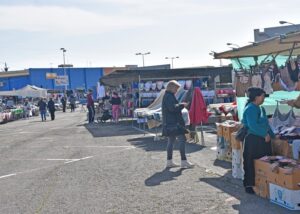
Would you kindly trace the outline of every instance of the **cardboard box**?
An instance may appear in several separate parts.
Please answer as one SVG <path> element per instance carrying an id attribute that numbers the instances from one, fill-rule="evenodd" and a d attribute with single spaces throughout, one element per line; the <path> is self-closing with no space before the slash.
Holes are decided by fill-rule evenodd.
<path id="1" fill-rule="evenodd" d="M 267 177 L 257 176 L 255 178 L 255 185 L 254 190 L 256 194 L 257 195 L 263 198 L 270 198 L 269 185 L 269 181 L 265 178 Z"/>
<path id="2" fill-rule="evenodd" d="M 285 140 L 275 139 L 273 140 L 272 141 L 272 149 L 273 155 L 278 156 L 284 156 L 290 158 L 292 158 L 293 157 L 292 152 L 292 145 L 288 143 L 289 142 Z"/>
<path id="3" fill-rule="evenodd" d="M 271 168 L 272 168 L 271 164 L 267 162 L 260 160 L 255 160 L 255 175 L 258 176 L 265 177 L 269 182 L 286 188 L 292 190 L 300 190 L 300 185 L 299 187 L 300 181 L 300 168 L 295 168 L 293 169 L 291 174 L 287 174 L 287 172 L 292 171 L 284 168 L 278 167 L 278 171 L 272 172 Z"/>
<path id="4" fill-rule="evenodd" d="M 217 131 L 217 136 L 222 137 L 223 137 L 223 127 L 221 123 L 216 123 Z"/>
<path id="5" fill-rule="evenodd" d="M 274 172 L 272 172 L 271 167 L 272 167 L 270 163 L 268 162 L 263 161 L 258 159 L 259 160 L 255 160 L 255 176 L 265 177 L 269 182 L 277 184 L 278 182 L 278 174 Z"/>
<path id="6" fill-rule="evenodd" d="M 237 179 L 242 179 L 244 178 L 244 174 L 243 165 L 238 163 L 232 163 L 232 176 Z"/>
<path id="7" fill-rule="evenodd" d="M 283 187 L 270 183 L 269 185 L 270 195 L 270 201 L 281 206 L 291 210 L 300 210 L 300 190 L 289 190 Z"/>
<path id="8" fill-rule="evenodd" d="M 236 132 L 238 130 L 238 126 L 223 126 L 223 135 L 225 139 L 226 140 L 230 142 L 231 140 L 231 133 Z"/>
<path id="9" fill-rule="evenodd" d="M 242 162 L 242 151 L 240 150 L 232 149 L 232 163 L 240 164 L 244 164 Z"/>
<path id="10" fill-rule="evenodd" d="M 288 169 L 281 168 L 279 167 L 278 175 L 277 179 L 277 183 L 278 185 L 286 188 L 290 190 L 300 190 L 300 170 L 299 168 L 295 168 L 292 170 L 292 174 L 286 174 L 287 170 Z"/>
<path id="11" fill-rule="evenodd" d="M 235 139 L 237 132 L 233 132 L 232 134 L 231 132 L 231 145 L 232 149 L 240 150 L 241 148 L 241 142 Z"/>

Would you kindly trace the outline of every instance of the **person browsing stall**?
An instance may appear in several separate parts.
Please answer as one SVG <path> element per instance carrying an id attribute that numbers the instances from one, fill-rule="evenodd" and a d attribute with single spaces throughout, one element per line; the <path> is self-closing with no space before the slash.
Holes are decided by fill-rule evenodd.
<path id="1" fill-rule="evenodd" d="M 181 168 L 190 168 L 194 165 L 188 161 L 186 157 L 185 150 L 186 139 L 185 135 L 187 132 L 185 128 L 185 124 L 184 120 L 182 116 L 182 109 L 188 104 L 184 103 L 179 103 L 175 96 L 175 95 L 180 87 L 180 85 L 177 81 L 173 80 L 168 82 L 164 96 L 162 102 L 162 116 L 163 128 L 162 135 L 168 137 L 167 152 L 167 168 L 180 166 L 178 164 L 174 163 L 172 159 L 173 155 L 173 146 L 177 137 L 179 142 L 179 147 L 181 158 Z"/>
<path id="2" fill-rule="evenodd" d="M 118 123 L 119 119 L 120 111 L 121 99 L 118 94 L 117 92 L 113 92 L 113 93 L 110 103 L 111 101 L 112 107 L 112 113 L 113 121 L 116 123 Z"/>
<path id="3" fill-rule="evenodd" d="M 268 156 L 272 155 L 271 142 L 271 138 L 276 137 L 270 127 L 264 108 L 260 107 L 264 101 L 266 92 L 260 88 L 253 87 L 248 89 L 248 100 L 245 107 L 243 114 L 243 119 L 242 121 L 243 125 L 247 127 L 247 134 L 245 138 L 244 145 L 244 150 L 243 154 L 244 162 L 244 178 L 243 182 L 246 192 L 250 194 L 254 194 L 253 186 L 255 186 L 255 175 L 254 160 L 262 157 L 268 155 Z"/>

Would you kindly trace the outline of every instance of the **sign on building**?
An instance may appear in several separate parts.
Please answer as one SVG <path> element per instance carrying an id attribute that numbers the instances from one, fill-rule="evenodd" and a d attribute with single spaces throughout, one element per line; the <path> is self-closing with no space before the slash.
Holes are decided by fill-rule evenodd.
<path id="1" fill-rule="evenodd" d="M 56 73 L 46 73 L 46 79 L 54 79 L 58 76 L 57 75 Z"/>
<path id="2" fill-rule="evenodd" d="M 69 83 L 68 76 L 57 76 L 55 79 L 55 85 L 58 86 L 65 86 L 69 85 Z"/>

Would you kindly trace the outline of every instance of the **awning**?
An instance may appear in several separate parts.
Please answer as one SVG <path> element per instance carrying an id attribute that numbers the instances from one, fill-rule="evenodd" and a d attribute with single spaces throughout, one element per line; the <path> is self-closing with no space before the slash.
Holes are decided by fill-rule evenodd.
<path id="1" fill-rule="evenodd" d="M 193 68 L 171 69 L 166 69 L 144 70 L 117 70 L 106 76 L 103 76 L 100 80 L 101 84 L 111 86 L 117 86 L 124 83 L 138 82 L 140 78 L 140 80 L 144 81 L 167 80 L 174 79 L 179 80 L 199 78 L 207 77 L 211 77 L 219 75 L 224 75 L 225 79 L 229 76 L 231 81 L 231 75 L 232 67 L 225 66 L 223 67 L 207 67 Z"/>
<path id="2" fill-rule="evenodd" d="M 278 55 L 289 56 L 291 52 L 289 52 L 293 49 L 292 55 L 300 55 L 300 32 L 295 32 L 297 33 L 285 34 L 287 35 L 282 35 L 266 40 L 242 47 L 238 48 L 235 48 L 232 50 L 219 53 L 215 53 L 214 56 L 215 59 L 226 59 L 246 57 L 253 57 L 265 55 L 271 55 L 275 56 Z"/>

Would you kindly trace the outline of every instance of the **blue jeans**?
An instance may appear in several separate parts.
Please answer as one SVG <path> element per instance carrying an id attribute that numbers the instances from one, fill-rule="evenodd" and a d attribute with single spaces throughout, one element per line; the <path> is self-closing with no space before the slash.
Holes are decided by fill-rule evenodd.
<path id="1" fill-rule="evenodd" d="M 179 142 L 179 149 L 181 157 L 181 160 L 186 160 L 185 149 L 186 138 L 185 135 L 180 135 L 178 136 L 177 137 L 177 138 Z M 176 136 L 170 136 L 168 137 L 167 152 L 167 160 L 172 160 L 173 150 L 174 145 L 176 138 Z"/>
<path id="2" fill-rule="evenodd" d="M 46 110 L 40 110 L 40 114 L 41 114 L 42 121 L 45 120 L 46 120 Z"/>

